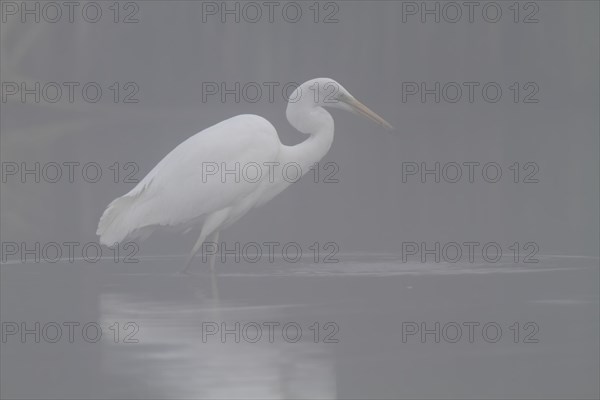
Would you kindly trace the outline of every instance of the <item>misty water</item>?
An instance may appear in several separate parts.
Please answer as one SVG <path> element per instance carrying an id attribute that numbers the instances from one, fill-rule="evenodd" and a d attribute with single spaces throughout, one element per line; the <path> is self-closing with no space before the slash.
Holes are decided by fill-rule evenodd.
<path id="1" fill-rule="evenodd" d="M 313 263 L 309 258 L 293 264 L 282 261 L 255 263 L 218 263 L 216 280 L 198 257 L 192 276 L 179 275 L 184 257 L 140 257 L 137 264 L 118 264 L 105 259 L 93 264 L 83 260 L 59 263 L 3 264 L 1 270 L 3 323 L 15 322 L 20 332 L 5 335 L 2 345 L 2 396 L 12 398 L 374 398 L 430 398 L 527 397 L 560 398 L 574 393 L 591 398 L 598 392 L 598 258 L 539 256 L 538 264 L 514 264 L 510 258 L 493 264 L 484 262 L 442 263 L 404 262 L 395 254 L 339 254 L 340 263 Z M 40 323 L 38 344 L 33 332 L 21 337 L 22 321 L 27 329 L 35 331 L 34 322 Z M 68 322 L 79 322 L 69 339 Z M 54 324 L 61 325 L 62 335 L 58 340 Z M 421 337 L 422 322 L 429 333 Z M 103 335 L 98 339 L 95 326 L 99 326 Z M 92 322 L 84 335 L 81 327 Z M 230 331 L 222 337 L 221 328 Z"/>

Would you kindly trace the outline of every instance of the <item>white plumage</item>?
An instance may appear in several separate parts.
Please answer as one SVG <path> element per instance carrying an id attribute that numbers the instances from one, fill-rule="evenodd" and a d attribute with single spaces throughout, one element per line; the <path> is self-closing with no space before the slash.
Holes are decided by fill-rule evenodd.
<path id="1" fill-rule="evenodd" d="M 157 226 L 185 226 L 201 217 L 224 208 L 223 204 L 233 209 L 253 192 L 260 191 L 265 186 L 255 183 L 247 182 L 240 178 L 237 183 L 234 176 L 228 176 L 221 181 L 221 174 L 208 175 L 202 183 L 202 170 L 209 171 L 216 162 L 221 169 L 223 162 L 226 167 L 232 169 L 235 163 L 242 165 L 252 162 L 262 163 L 277 160 L 280 144 L 274 127 L 264 118 L 253 115 L 239 115 L 212 126 L 190 137 L 175 148 L 165 157 L 128 193 L 112 202 L 100 220 L 98 231 L 101 243 L 107 245 L 122 241 L 126 238 L 136 237 L 136 231 L 144 227 Z"/>
<path id="2" fill-rule="evenodd" d="M 355 99 L 340 85 L 331 79 L 319 78 L 301 84 L 290 97 L 295 102 L 289 102 L 286 113 L 290 124 L 310 137 L 296 146 L 287 146 L 280 143 L 276 130 L 270 122 L 258 115 L 238 115 L 210 127 L 188 138 L 169 153 L 128 193 L 111 202 L 100 219 L 97 231 L 101 243 L 110 246 L 128 239 L 145 237 L 157 228 L 164 227 L 187 229 L 202 222 L 202 232 L 188 260 L 188 266 L 201 245 L 211 233 L 215 237 L 219 230 L 233 223 L 252 208 L 263 204 L 289 186 L 290 180 L 284 178 L 283 167 L 291 163 L 298 166 L 303 174 L 327 153 L 333 140 L 334 125 L 332 116 L 323 108 L 329 106 L 357 112 L 389 128 L 389 124 Z M 244 174 L 233 172 L 237 167 L 239 171 L 247 167 L 252 179 L 244 179 Z M 230 174 L 222 174 L 227 169 Z M 256 166 L 261 168 L 259 175 Z"/>

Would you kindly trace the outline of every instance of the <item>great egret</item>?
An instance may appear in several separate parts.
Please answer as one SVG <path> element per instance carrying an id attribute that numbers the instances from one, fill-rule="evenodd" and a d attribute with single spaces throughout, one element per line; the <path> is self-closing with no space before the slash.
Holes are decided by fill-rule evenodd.
<path id="1" fill-rule="evenodd" d="M 188 269 L 194 256 L 206 240 L 217 243 L 220 229 L 229 226 L 253 208 L 264 204 L 290 185 L 292 181 L 274 170 L 292 164 L 300 171 L 300 175 L 305 173 L 329 151 L 334 137 L 334 119 L 323 107 L 330 107 L 356 112 L 391 130 L 391 125 L 356 99 L 338 83 L 328 78 L 318 78 L 306 82 L 295 89 L 288 102 L 286 113 L 289 123 L 300 132 L 310 135 L 308 139 L 294 146 L 287 146 L 281 143 L 274 127 L 268 120 L 256 115 L 238 115 L 210 127 L 186 139 L 168 154 L 128 193 L 112 201 L 102 215 L 97 230 L 101 244 L 111 246 L 128 238 L 144 238 L 158 227 L 170 227 L 188 230 L 203 221 L 200 235 L 187 260 L 184 272 Z M 252 179 L 239 179 L 239 171 L 250 166 Z M 210 267 L 214 269 L 214 255 L 210 260 Z M 216 173 L 217 168 L 221 168 L 226 172 Z"/>

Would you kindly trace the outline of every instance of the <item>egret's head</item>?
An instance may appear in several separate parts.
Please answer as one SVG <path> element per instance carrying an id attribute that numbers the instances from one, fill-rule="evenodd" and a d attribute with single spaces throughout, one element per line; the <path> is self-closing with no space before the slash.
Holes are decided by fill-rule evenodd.
<path id="1" fill-rule="evenodd" d="M 394 129 L 391 125 L 378 115 L 356 99 L 340 84 L 334 80 L 329 78 L 316 78 L 308 81 L 299 86 L 292 94 L 289 99 L 289 105 L 300 103 L 317 107 L 334 108 L 350 111 L 368 118 L 380 125 L 388 129 Z"/>

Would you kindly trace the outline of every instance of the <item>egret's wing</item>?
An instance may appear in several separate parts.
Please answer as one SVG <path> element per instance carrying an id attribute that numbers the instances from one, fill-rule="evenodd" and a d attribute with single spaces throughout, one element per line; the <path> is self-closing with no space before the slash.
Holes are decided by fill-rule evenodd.
<path id="1" fill-rule="evenodd" d="M 243 179 L 242 170 L 253 162 L 262 167 L 267 163 L 277 160 L 280 144 L 276 131 L 270 123 L 261 117 L 252 115 L 241 115 L 229 119 L 206 129 L 190 137 L 175 148 L 156 165 L 138 185 L 129 192 L 111 203 L 100 220 L 98 231 L 102 242 L 110 244 L 120 241 L 133 232 L 149 226 L 177 226 L 190 223 L 204 215 L 226 207 L 235 205 L 249 196 L 260 187 L 262 181 L 268 179 L 268 175 L 262 173 L 262 179 L 257 182 L 253 182 Z M 221 173 L 224 169 L 232 172 L 224 175 Z M 237 169 L 240 174 L 233 173 Z"/>

